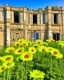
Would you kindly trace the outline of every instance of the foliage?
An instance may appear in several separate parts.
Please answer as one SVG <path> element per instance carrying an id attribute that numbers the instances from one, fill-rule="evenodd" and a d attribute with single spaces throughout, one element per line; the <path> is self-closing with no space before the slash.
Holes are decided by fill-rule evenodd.
<path id="1" fill-rule="evenodd" d="M 5 47 L 7 48 L 2 48 L 0 51 L 0 80 L 64 80 L 64 41 L 60 41 L 59 39 L 59 41 L 51 40 L 46 40 L 46 42 L 44 42 L 41 40 L 37 40 L 33 43 L 29 41 L 22 39 L 18 39 L 20 40 L 15 41 L 14 45 L 10 47 L 10 46 Z"/>

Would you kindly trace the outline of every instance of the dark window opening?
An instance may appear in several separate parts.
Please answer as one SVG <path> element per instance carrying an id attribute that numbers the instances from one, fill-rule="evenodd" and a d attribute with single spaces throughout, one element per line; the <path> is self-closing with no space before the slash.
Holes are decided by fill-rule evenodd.
<path id="1" fill-rule="evenodd" d="M 36 39 L 39 39 L 39 33 L 36 33 Z"/>
<path id="2" fill-rule="evenodd" d="M 33 17 L 33 24 L 37 24 L 37 15 L 34 14 Z"/>
<path id="3" fill-rule="evenodd" d="M 45 14 L 43 14 L 43 24 L 45 24 Z"/>
<path id="4" fill-rule="evenodd" d="M 60 40 L 60 34 L 58 33 L 54 33 L 53 35 L 53 39 L 57 41 Z"/>
<path id="5" fill-rule="evenodd" d="M 15 11 L 14 12 L 14 23 L 19 23 L 19 12 Z"/>
<path id="6" fill-rule="evenodd" d="M 58 14 L 54 14 L 54 24 L 57 24 L 58 22 Z"/>

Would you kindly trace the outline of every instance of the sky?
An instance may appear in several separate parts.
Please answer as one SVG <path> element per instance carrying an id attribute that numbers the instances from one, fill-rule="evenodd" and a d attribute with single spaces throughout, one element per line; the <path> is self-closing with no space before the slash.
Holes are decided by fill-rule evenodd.
<path id="1" fill-rule="evenodd" d="M 7 4 L 10 6 L 17 7 L 28 7 L 26 8 L 37 10 L 39 8 L 45 9 L 46 6 L 59 6 L 59 7 L 63 6 L 64 8 L 64 0 L 0 0 L 0 5 L 1 3 L 3 7 L 4 6 Z"/>

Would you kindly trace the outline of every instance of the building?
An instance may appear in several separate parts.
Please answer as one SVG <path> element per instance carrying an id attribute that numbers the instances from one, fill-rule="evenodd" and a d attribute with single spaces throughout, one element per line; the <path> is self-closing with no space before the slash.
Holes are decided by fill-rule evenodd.
<path id="1" fill-rule="evenodd" d="M 7 3 L 5 7 L 4 8 L 1 4 L 0 7 L 0 46 L 13 45 L 14 41 L 18 39 L 19 38 L 26 38 L 24 39 L 29 40 L 33 42 L 34 41 L 37 39 L 45 40 L 48 39 L 52 39 L 59 40 L 59 39 L 63 40 L 64 32 L 64 8 L 62 7 L 57 7 L 57 6 L 55 7 L 47 6 L 44 10 L 40 8 L 37 10 L 29 10 L 29 9 L 25 7 L 21 7 L 19 8 L 8 6 Z"/>

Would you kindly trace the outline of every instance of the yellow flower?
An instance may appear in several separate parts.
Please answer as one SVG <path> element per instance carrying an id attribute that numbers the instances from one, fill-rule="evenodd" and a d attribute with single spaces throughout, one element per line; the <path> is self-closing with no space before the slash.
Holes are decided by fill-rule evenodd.
<path id="1" fill-rule="evenodd" d="M 15 50 L 14 47 L 7 47 L 5 51 L 6 53 L 10 53 L 14 51 Z"/>
<path id="2" fill-rule="evenodd" d="M 40 46 L 39 48 L 39 52 L 47 52 L 48 51 L 47 47 L 43 46 Z"/>
<path id="3" fill-rule="evenodd" d="M 49 44 L 45 42 L 42 43 L 43 46 L 47 46 Z"/>
<path id="4" fill-rule="evenodd" d="M 26 40 L 24 39 L 19 39 L 18 41 L 21 43 Z"/>
<path id="5" fill-rule="evenodd" d="M 33 46 L 34 48 L 38 48 L 39 45 L 38 44 L 34 44 Z"/>
<path id="6" fill-rule="evenodd" d="M 1 65 L 0 68 L 0 73 L 1 73 L 8 68 L 6 67 L 8 66 L 2 65 Z"/>
<path id="7" fill-rule="evenodd" d="M 20 47 L 21 45 L 22 44 L 18 41 L 15 41 L 14 44 L 15 47 Z"/>
<path id="8" fill-rule="evenodd" d="M 11 55 L 6 55 L 2 57 L 2 61 L 12 61 L 13 60 L 13 56 Z"/>
<path id="9" fill-rule="evenodd" d="M 29 61 L 33 59 L 33 55 L 29 52 L 24 52 L 20 57 L 21 60 L 25 61 Z"/>
<path id="10" fill-rule="evenodd" d="M 28 51 L 33 54 L 37 53 L 36 52 L 36 49 L 34 47 L 30 47 Z"/>
<path id="11" fill-rule="evenodd" d="M 17 48 L 14 52 L 14 54 L 20 55 L 21 54 L 24 52 L 24 47 L 20 47 L 22 48 Z"/>
<path id="12" fill-rule="evenodd" d="M 45 74 L 42 70 L 42 72 L 39 70 L 34 70 L 32 71 L 34 72 L 30 71 L 30 76 L 29 74 L 30 78 L 39 79 L 37 78 L 41 79 L 42 78 L 43 79 L 45 75 Z"/>
<path id="13" fill-rule="evenodd" d="M 41 40 L 36 40 L 35 43 L 39 45 L 42 45 L 43 41 Z"/>
<path id="14" fill-rule="evenodd" d="M 20 44 L 25 47 L 26 46 L 28 46 L 28 42 L 26 41 L 24 41 Z"/>
<path id="15" fill-rule="evenodd" d="M 63 56 L 60 52 L 58 55 L 56 55 L 57 60 L 59 57 L 59 59 L 63 58 Z"/>
<path id="16" fill-rule="evenodd" d="M 51 42 L 55 42 L 55 40 L 53 39 L 51 39 Z"/>
<path id="17" fill-rule="evenodd" d="M 13 66 L 16 64 L 12 61 L 7 61 L 2 63 L 4 64 L 3 65 L 7 66 L 7 68 L 15 67 Z"/>
<path id="18" fill-rule="evenodd" d="M 58 49 L 54 49 L 50 51 L 52 55 L 56 56 L 57 55 L 60 53 Z"/>

